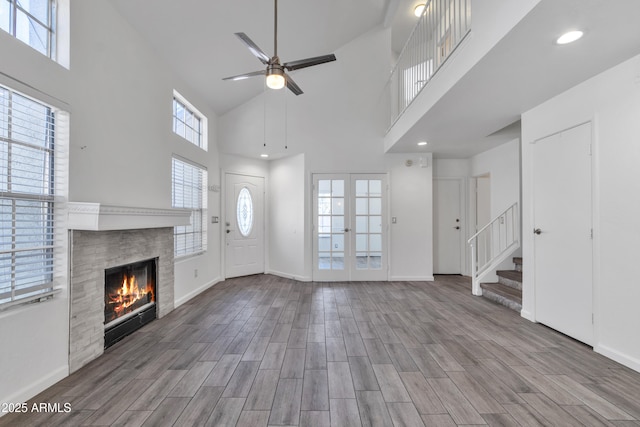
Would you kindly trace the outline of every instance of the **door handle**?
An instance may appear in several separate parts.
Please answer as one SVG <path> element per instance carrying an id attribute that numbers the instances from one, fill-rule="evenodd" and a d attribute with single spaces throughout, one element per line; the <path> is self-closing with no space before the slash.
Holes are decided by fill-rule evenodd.
<path id="1" fill-rule="evenodd" d="M 351 230 L 349 228 L 345 228 L 344 230 L 345 232 L 349 232 Z"/>
<path id="2" fill-rule="evenodd" d="M 226 231 L 227 235 L 228 234 L 232 231 L 228 229 Z"/>
<path id="3" fill-rule="evenodd" d="M 454 229 L 459 230 L 460 228 L 460 226 L 457 226 L 453 227 Z"/>
<path id="4" fill-rule="evenodd" d="M 534 234 L 539 235 L 543 232 L 542 231 L 540 228 L 537 228 L 533 230 Z"/>

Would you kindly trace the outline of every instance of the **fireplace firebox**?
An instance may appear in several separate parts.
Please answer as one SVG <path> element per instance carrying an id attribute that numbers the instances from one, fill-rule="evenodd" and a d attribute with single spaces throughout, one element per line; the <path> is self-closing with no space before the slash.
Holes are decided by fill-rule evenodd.
<path id="1" fill-rule="evenodd" d="M 128 335 L 156 318 L 156 269 L 157 259 L 156 258 L 111 268 L 105 270 L 105 307 L 104 311 L 105 317 L 104 323 L 105 327 L 105 348 L 109 347 Z"/>

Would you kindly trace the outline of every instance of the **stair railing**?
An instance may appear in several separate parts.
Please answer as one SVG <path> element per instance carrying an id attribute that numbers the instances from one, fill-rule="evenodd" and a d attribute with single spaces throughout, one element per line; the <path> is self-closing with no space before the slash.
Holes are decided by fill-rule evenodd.
<path id="1" fill-rule="evenodd" d="M 481 280 L 495 268 L 520 246 L 520 233 L 519 222 L 518 203 L 516 202 L 475 233 L 468 241 L 471 249 L 471 263 L 472 291 L 473 295 L 482 296 L 482 291 L 480 284 Z"/>
<path id="2" fill-rule="evenodd" d="M 390 120 L 387 130 L 389 130 L 424 87 L 431 79 L 470 31 L 471 27 L 471 0 L 427 0 L 423 11 L 404 46 L 392 71 L 388 83 L 390 90 Z"/>

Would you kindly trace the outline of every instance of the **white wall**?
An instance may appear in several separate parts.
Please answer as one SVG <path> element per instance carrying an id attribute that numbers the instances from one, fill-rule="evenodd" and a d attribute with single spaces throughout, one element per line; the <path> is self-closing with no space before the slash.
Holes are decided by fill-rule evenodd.
<path id="1" fill-rule="evenodd" d="M 433 189 L 432 160 L 431 155 L 421 155 L 427 159 L 426 166 L 422 168 L 416 155 L 408 155 L 397 154 L 388 156 L 388 167 L 390 179 L 390 217 L 397 217 L 397 224 L 390 224 L 390 280 L 433 280 Z M 412 166 L 408 167 L 405 162 L 409 159 L 413 161 Z"/>
<path id="2" fill-rule="evenodd" d="M 305 281 L 311 280 L 310 276 L 305 276 L 305 248 L 306 244 L 305 217 L 308 213 L 305 209 L 304 198 L 306 185 L 305 178 L 305 158 L 304 153 L 270 162 L 269 187 L 269 203 L 270 207 L 268 228 L 270 236 L 268 247 L 268 273 Z"/>
<path id="3" fill-rule="evenodd" d="M 491 218 L 494 218 L 514 203 L 520 201 L 520 139 L 514 140 L 472 157 L 471 160 L 471 176 L 476 177 L 481 175 L 490 174 Z"/>
<path id="4" fill-rule="evenodd" d="M 520 140 L 516 139 L 467 159 L 434 159 L 434 177 L 449 178 L 464 178 L 468 192 L 463 209 L 463 222 L 467 231 L 465 241 L 474 234 L 475 210 L 474 185 L 472 178 L 482 175 L 490 174 L 490 209 L 492 218 L 498 215 L 515 202 L 520 202 Z M 464 274 L 470 274 L 470 250 L 467 244 L 463 247 L 464 255 Z M 508 269 L 514 268 L 511 256 L 495 270 Z M 483 280 L 487 282 L 497 281 L 497 275 L 490 274 Z M 517 250 L 512 256 L 521 256 L 521 250 Z"/>
<path id="5" fill-rule="evenodd" d="M 520 139 L 515 139 L 471 158 L 471 176 L 476 177 L 482 175 L 489 174 L 490 196 L 490 207 L 491 219 L 495 218 L 516 201 L 521 205 L 520 192 Z M 514 270 L 513 257 L 521 256 L 523 250 L 519 248 L 499 265 L 495 270 Z M 489 274 L 484 280 L 489 282 L 498 280 L 497 275 Z"/>
<path id="6" fill-rule="evenodd" d="M 533 197 L 532 142 L 551 134 L 585 122 L 593 122 L 594 199 L 594 304 L 595 350 L 640 372 L 640 339 L 638 339 L 640 288 L 637 284 L 637 264 L 640 206 L 640 167 L 640 147 L 637 143 L 640 139 L 640 56 L 637 56 L 565 92 L 522 115 L 523 203 L 523 230 L 533 230 L 532 205 Z M 535 285 L 533 267 L 524 269 L 523 316 L 535 321 Z M 534 251 L 532 234 L 524 233 L 524 258 L 532 265 Z"/>
<path id="7" fill-rule="evenodd" d="M 10 86 L 70 111 L 70 144 L 69 199 L 73 201 L 156 208 L 171 208 L 171 157 L 174 153 L 193 160 L 208 168 L 210 184 L 219 184 L 215 114 L 202 102 L 197 93 L 170 73 L 169 67 L 158 59 L 154 52 L 113 9 L 109 2 L 71 2 L 71 64 L 68 70 L 42 56 L 29 47 L 0 31 L 0 49 L 3 59 L 0 63 L 0 80 Z M 64 289 L 53 301 L 10 309 L 0 315 L 0 341 L 4 342 L 0 356 L 0 402 L 22 402 L 68 374 L 68 332 L 69 326 L 68 289 Z M 209 252 L 176 265 L 175 298 L 179 304 L 199 290 L 215 282 L 220 275 L 219 248 L 211 242 L 219 242 L 219 229 L 209 227 Z M 173 134 L 171 128 L 171 100 L 175 88 L 209 118 L 209 153 L 204 152 Z M 219 199 L 209 193 L 209 212 L 219 212 Z M 193 268 L 199 268 L 199 278 L 193 278 Z"/>
<path id="8" fill-rule="evenodd" d="M 404 219 L 399 225 L 391 228 L 390 241 L 393 246 L 390 268 L 392 277 L 432 278 L 431 189 L 431 167 L 419 168 L 419 155 L 384 155 L 378 107 L 389 72 L 390 29 L 377 28 L 335 51 L 337 61 L 297 72 L 292 74 L 305 93 L 297 98 L 286 91 L 265 93 L 220 117 L 220 134 L 221 150 L 226 153 L 251 155 L 257 158 L 264 149 L 263 142 L 267 141 L 267 152 L 273 157 L 287 156 L 290 160 L 275 160 L 271 170 L 272 178 L 283 184 L 292 179 L 296 181 L 295 198 L 300 195 L 297 185 L 303 183 L 303 199 L 294 201 L 295 205 L 304 207 L 304 240 L 298 234 L 298 224 L 294 235 L 290 226 L 283 228 L 280 219 L 270 219 L 270 236 L 278 241 L 271 242 L 269 248 L 274 250 L 271 268 L 284 275 L 300 277 L 306 280 L 312 277 L 311 180 L 312 173 L 389 173 L 391 199 L 390 209 L 393 215 Z M 296 248 L 304 241 L 304 270 L 300 271 L 297 263 L 288 265 L 285 261 L 286 247 Z M 304 153 L 304 180 L 300 177 L 298 168 L 283 167 L 297 161 L 289 157 Z M 410 157 L 416 165 L 409 171 L 405 170 L 404 163 Z M 273 191 L 279 191 L 279 186 L 273 183 L 268 187 Z M 272 201 L 282 200 L 282 196 L 271 194 Z M 273 206 L 269 210 L 275 215 L 279 210 Z"/>

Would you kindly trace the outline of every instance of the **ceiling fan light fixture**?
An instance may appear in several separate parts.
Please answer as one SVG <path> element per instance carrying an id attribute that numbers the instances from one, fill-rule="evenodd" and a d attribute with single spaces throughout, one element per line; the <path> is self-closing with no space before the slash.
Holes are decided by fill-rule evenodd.
<path id="1" fill-rule="evenodd" d="M 284 75 L 284 71 L 282 67 L 278 64 L 273 64 L 268 66 L 267 71 L 266 83 L 269 88 L 278 90 L 283 88 L 286 83 Z"/>

